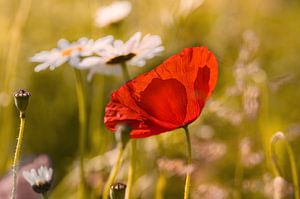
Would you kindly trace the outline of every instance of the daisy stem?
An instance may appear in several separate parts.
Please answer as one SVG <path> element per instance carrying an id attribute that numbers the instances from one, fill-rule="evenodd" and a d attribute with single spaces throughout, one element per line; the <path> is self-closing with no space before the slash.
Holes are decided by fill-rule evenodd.
<path id="1" fill-rule="evenodd" d="M 19 134 L 17 140 L 17 144 L 14 157 L 13 164 L 13 187 L 12 192 L 11 199 L 15 199 L 16 198 L 17 180 L 18 161 L 19 159 L 22 142 L 23 138 L 25 122 L 25 113 L 21 112 L 20 113 L 20 125 Z"/>
<path id="2" fill-rule="evenodd" d="M 192 162 L 192 154 L 191 143 L 188 127 L 187 125 L 182 128 L 186 131 L 185 132 L 187 144 L 188 160 L 187 158 L 188 167 L 190 167 Z M 188 199 L 190 194 L 190 183 L 191 173 L 188 169 L 187 175 L 186 173 L 186 178 L 184 192 L 184 199 Z"/>
<path id="3" fill-rule="evenodd" d="M 124 198 L 131 199 L 132 197 L 132 192 L 134 177 L 135 170 L 136 164 L 135 159 L 136 161 L 136 141 L 135 139 L 131 139 L 130 154 L 131 158 L 130 161 L 130 165 L 128 175 L 128 179 L 127 186 L 126 197 Z"/>
<path id="4" fill-rule="evenodd" d="M 85 182 L 84 165 L 84 159 L 86 144 L 86 131 L 87 125 L 86 120 L 86 103 L 84 87 L 83 83 L 83 79 L 79 70 L 75 69 L 76 81 L 76 89 L 78 105 L 79 123 L 80 132 L 79 133 L 79 141 L 80 169 L 80 190 L 79 188 L 80 194 L 80 198 L 85 198 L 85 192 L 86 186 Z"/>
<path id="5" fill-rule="evenodd" d="M 118 146 L 118 154 L 117 161 L 113 169 L 110 173 L 109 177 L 106 184 L 105 189 L 104 187 L 103 199 L 107 199 L 109 198 L 109 194 L 111 186 L 115 180 L 117 174 L 120 168 L 122 160 L 122 158 L 124 150 L 122 146 L 123 145 L 119 143 Z"/>
<path id="6" fill-rule="evenodd" d="M 125 81 L 129 81 L 130 79 L 127 67 L 126 62 L 122 62 L 121 65 L 123 76 L 125 80 Z"/>

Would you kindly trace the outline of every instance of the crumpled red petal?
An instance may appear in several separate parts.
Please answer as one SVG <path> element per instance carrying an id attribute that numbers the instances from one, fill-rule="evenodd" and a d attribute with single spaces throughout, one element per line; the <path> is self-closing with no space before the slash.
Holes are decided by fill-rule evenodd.
<path id="1" fill-rule="evenodd" d="M 130 125 L 133 129 L 131 133 L 131 138 L 142 138 L 179 128 L 192 122 L 199 116 L 206 101 L 214 89 L 217 81 L 218 73 L 218 64 L 214 55 L 205 47 L 196 47 L 185 49 L 178 54 L 169 58 L 156 68 L 147 73 L 143 74 L 128 82 L 112 94 L 111 99 L 106 107 L 104 121 L 107 128 L 114 131 L 116 124 L 125 122 Z"/>

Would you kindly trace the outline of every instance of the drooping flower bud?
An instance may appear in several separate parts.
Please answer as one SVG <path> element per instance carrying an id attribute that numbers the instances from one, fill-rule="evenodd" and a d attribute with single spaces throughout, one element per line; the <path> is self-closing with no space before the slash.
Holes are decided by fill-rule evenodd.
<path id="1" fill-rule="evenodd" d="M 117 129 L 115 133 L 115 135 L 117 142 L 122 144 L 122 145 L 123 150 L 126 146 L 126 145 L 130 139 L 130 132 L 132 129 L 130 126 L 125 123 L 121 124 L 118 124 L 116 128 Z"/>
<path id="2" fill-rule="evenodd" d="M 31 93 L 23 89 L 20 89 L 20 90 L 14 93 L 15 104 L 17 108 L 21 113 L 25 113 L 27 106 L 28 106 L 29 98 L 31 95 Z"/>
<path id="3" fill-rule="evenodd" d="M 110 189 L 110 199 L 123 199 L 125 198 L 126 186 L 125 184 L 121 183 L 116 183 L 112 185 Z"/>

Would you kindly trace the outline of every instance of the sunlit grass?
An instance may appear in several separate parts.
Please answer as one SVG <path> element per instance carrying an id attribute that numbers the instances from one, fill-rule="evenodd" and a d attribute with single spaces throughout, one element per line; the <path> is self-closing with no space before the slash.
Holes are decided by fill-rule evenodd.
<path id="1" fill-rule="evenodd" d="M 2 0 L 0 4 L 0 22 L 1 26 L 0 41 L 1 48 L 0 69 L 0 172 L 2 177 L 10 170 L 18 127 L 17 112 L 13 106 L 12 93 L 18 88 L 26 88 L 33 93 L 26 123 L 25 138 L 22 152 L 21 165 L 29 158 L 39 154 L 47 154 L 52 159 L 55 177 L 51 198 L 74 198 L 79 180 L 78 154 L 79 142 L 79 127 L 78 123 L 75 78 L 73 71 L 67 64 L 58 68 L 54 72 L 44 71 L 36 74 L 33 70 L 35 65 L 29 62 L 29 57 L 42 50 L 52 48 L 61 37 L 74 41 L 83 36 L 96 39 L 111 34 L 116 38 L 125 40 L 137 31 L 160 35 L 165 49 L 161 55 L 147 62 L 146 67 L 128 67 L 130 77 L 134 77 L 159 65 L 164 59 L 186 47 L 205 45 L 216 54 L 219 64 L 220 75 L 215 92 L 203 111 L 200 118 L 190 126 L 190 131 L 192 143 L 194 171 L 191 178 L 191 197 L 216 198 L 217 196 L 208 194 L 219 193 L 224 198 L 272 198 L 272 192 L 266 191 L 275 176 L 269 154 L 271 138 L 276 131 L 283 131 L 294 152 L 297 170 L 299 166 L 299 151 L 300 127 L 296 128 L 299 123 L 300 114 L 298 109 L 300 98 L 299 89 L 300 83 L 299 79 L 300 25 L 300 5 L 296 0 L 284 1 L 238 1 L 234 3 L 220 0 L 204 1 L 202 5 L 187 15 L 179 14 L 179 0 L 132 1 L 133 7 L 129 16 L 120 24 L 104 28 L 95 27 L 94 14 L 98 6 L 107 4 L 111 1 L 71 1 L 45 0 L 37 2 L 33 0 L 7 1 Z M 184 190 L 184 176 L 179 172 L 181 168 L 178 160 L 186 161 L 185 138 L 180 129 L 176 131 L 137 141 L 137 162 L 133 192 L 133 198 L 182 198 Z M 101 75 L 96 75 L 91 82 L 86 81 L 87 111 L 86 169 L 86 177 L 91 199 L 100 196 L 110 172 L 114 165 L 116 156 L 114 135 L 105 128 L 103 121 L 104 109 L 109 99 L 110 94 L 124 83 L 123 78 Z M 256 81 L 260 73 L 249 74 L 245 81 L 245 87 L 238 93 L 227 91 L 237 86 L 236 76 L 240 74 L 235 72 L 237 67 L 247 67 L 253 63 L 257 65 L 264 75 L 263 81 Z M 251 157 L 241 157 L 240 146 L 245 137 L 252 141 L 251 153 L 262 152 L 264 158 L 256 164 L 244 165 L 243 160 Z M 259 104 L 254 116 L 248 117 L 244 107 L 244 88 L 256 87 L 259 91 L 258 97 L 252 100 Z M 249 32 L 257 38 L 259 45 L 249 59 L 240 61 L 241 54 L 252 50 L 242 48 L 245 44 L 244 35 Z M 286 152 L 283 148 L 279 148 L 278 155 L 284 171 L 282 177 L 292 186 L 293 180 Z M 124 152 L 124 160 L 116 179 L 126 184 L 129 163 L 129 147 Z M 110 149 L 114 151 L 113 155 L 107 154 Z M 225 153 L 219 153 L 221 148 Z M 250 41 L 249 46 L 255 42 Z M 84 77 L 88 74 L 83 72 Z"/>

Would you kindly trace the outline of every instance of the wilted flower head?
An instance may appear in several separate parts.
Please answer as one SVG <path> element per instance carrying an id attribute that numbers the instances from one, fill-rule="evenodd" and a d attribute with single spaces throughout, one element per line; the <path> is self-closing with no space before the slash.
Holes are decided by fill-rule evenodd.
<path id="1" fill-rule="evenodd" d="M 51 185 L 53 170 L 52 168 L 48 168 L 44 166 L 41 166 L 38 170 L 32 169 L 29 171 L 25 171 L 23 172 L 23 176 L 26 180 L 32 187 L 35 192 L 40 193 L 42 194 L 47 192 L 50 189 Z"/>
<path id="2" fill-rule="evenodd" d="M 99 56 L 92 56 L 84 59 L 79 65 L 79 67 L 87 68 L 91 68 L 89 76 L 89 79 L 91 79 L 94 73 L 121 75 L 121 69 L 120 67 L 122 63 L 127 63 L 131 66 L 144 66 L 147 60 L 152 58 L 157 55 L 165 49 L 161 44 L 161 38 L 157 35 L 151 35 L 149 34 L 141 38 L 142 35 L 141 32 L 136 32 L 130 39 L 124 43 L 124 42 L 120 40 L 116 40 L 110 45 L 105 46 L 105 50 L 98 51 L 95 53 Z"/>
<path id="3" fill-rule="evenodd" d="M 128 1 L 116 1 L 111 4 L 112 5 L 100 7 L 97 11 L 95 21 L 97 26 L 98 25 L 100 27 L 104 27 L 121 21 L 128 16 L 131 11 L 132 7 L 130 2 Z"/>
<path id="4" fill-rule="evenodd" d="M 38 53 L 29 59 L 32 62 L 36 62 L 41 63 L 35 67 L 35 71 L 38 72 L 47 69 L 53 70 L 58 67 L 67 62 L 72 66 L 77 68 L 84 69 L 84 68 L 78 66 L 79 62 L 80 62 L 82 57 L 92 55 L 96 51 L 100 51 L 109 43 L 113 40 L 113 36 L 108 36 L 94 41 L 90 39 L 85 38 L 81 38 L 77 41 L 73 42 L 69 42 L 68 40 L 64 39 L 60 39 L 57 44 L 57 48 L 47 51 L 43 51 Z"/>

